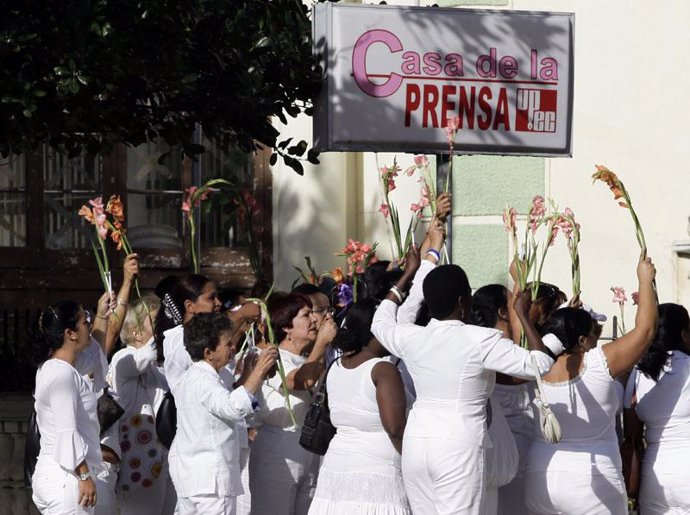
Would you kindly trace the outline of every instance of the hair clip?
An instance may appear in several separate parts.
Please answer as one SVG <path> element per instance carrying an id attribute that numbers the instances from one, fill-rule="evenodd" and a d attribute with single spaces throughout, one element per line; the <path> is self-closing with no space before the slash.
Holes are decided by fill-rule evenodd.
<path id="1" fill-rule="evenodd" d="M 164 313 L 166 317 L 170 320 L 176 325 L 182 324 L 183 318 L 179 310 L 172 299 L 171 295 L 166 292 L 162 300 L 162 304 L 164 308 Z"/>

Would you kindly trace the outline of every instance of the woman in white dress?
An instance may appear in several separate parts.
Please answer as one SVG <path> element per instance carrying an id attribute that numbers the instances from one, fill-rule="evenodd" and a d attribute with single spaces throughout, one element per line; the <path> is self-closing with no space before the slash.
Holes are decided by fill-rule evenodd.
<path id="1" fill-rule="evenodd" d="M 409 415 L 404 437 L 402 471 L 407 495 L 413 512 L 426 515 L 435 513 L 484 514 L 486 449 L 489 444 L 487 437 L 486 403 L 495 383 L 495 370 L 527 379 L 534 378 L 532 358 L 536 360 L 540 371 L 546 371 L 554 361 L 543 352 L 544 346 L 526 314 L 530 306 L 528 295 L 519 295 L 517 313 L 524 325 L 531 351 L 523 349 L 502 337 L 500 331 L 464 324 L 470 312 L 471 291 L 466 274 L 457 264 L 435 267 L 444 238 L 443 223 L 435 219 L 429 229 L 429 249 L 420 266 L 418 253 L 413 249 L 408 253 L 404 275 L 380 305 L 372 322 L 372 333 L 392 354 L 403 359 L 414 381 L 417 398 Z M 422 289 L 432 319 L 426 327 L 397 323 L 398 305 L 414 276 L 413 290 Z M 411 293 L 408 302 L 420 303 L 420 295 Z"/>
<path id="2" fill-rule="evenodd" d="M 637 267 L 639 286 L 639 299 L 635 328 L 614 342 L 598 347 L 589 338 L 593 324 L 591 315 L 584 310 L 572 308 L 559 309 L 551 317 L 544 330 L 558 337 L 565 349 L 544 379 L 544 393 L 562 429 L 562 440 L 557 444 L 551 444 L 541 439 L 533 442 L 528 455 L 526 477 L 526 502 L 532 513 L 542 515 L 566 513 L 570 515 L 612 514 L 617 515 L 627 514 L 627 499 L 624 486 L 615 423 L 619 402 L 616 390 L 616 379 L 640 359 L 653 337 L 657 319 L 656 299 L 652 283 L 656 272 L 650 259 L 641 257 Z"/>
<path id="3" fill-rule="evenodd" d="M 647 446 L 642 459 L 641 480 L 639 497 L 641 514 L 690 513 L 690 486 L 684 466 L 690 462 L 690 318 L 687 311 L 682 305 L 668 303 L 659 306 L 659 324 L 655 338 L 646 353 L 629 378 L 626 394 L 626 406 L 634 408 L 639 419 L 644 423 Z M 644 434 L 641 427 L 637 434 Z"/>
<path id="4" fill-rule="evenodd" d="M 237 350 L 232 337 L 232 323 L 226 316 L 218 313 L 201 313 L 188 322 L 184 329 L 184 345 L 194 364 L 186 371 L 176 390 L 177 418 L 177 432 L 169 453 L 170 472 L 178 497 L 177 514 L 182 515 L 234 515 L 236 511 L 236 497 L 243 492 L 240 475 L 240 423 L 258 407 L 258 402 L 254 396 L 264 378 L 274 367 L 278 354 L 275 349 L 266 349 L 259 357 L 253 370 L 241 386 L 231 392 L 218 374 L 228 363 Z"/>
<path id="5" fill-rule="evenodd" d="M 169 477 L 166 451 L 158 440 L 155 430 L 155 416 L 168 385 L 157 363 L 157 357 L 152 338 L 151 318 L 156 316 L 160 303 L 156 297 L 149 295 L 132 302 L 128 307 L 119 336 L 126 347 L 115 353 L 110 364 L 110 382 L 120 404 L 125 411 L 119 422 L 120 447 L 122 451 L 122 466 L 117 486 L 118 501 L 121 515 L 136 515 L 140 513 L 170 513 L 170 506 L 166 502 L 167 498 L 175 496 Z"/>
<path id="6" fill-rule="evenodd" d="M 279 346 L 280 358 L 286 375 L 291 405 L 296 424 L 292 420 L 286 406 L 281 380 L 278 374 L 266 381 L 260 393 L 261 412 L 257 416 L 258 434 L 252 445 L 249 467 L 252 509 L 252 514 L 291 515 L 306 515 L 313 497 L 317 478 L 320 457 L 299 446 L 300 431 L 312 397 L 311 392 L 325 368 L 325 352 L 338 330 L 330 314 L 319 329 L 316 328 L 316 320 L 312 313 L 311 301 L 307 297 L 296 294 L 290 294 L 278 298 L 269 305 L 271 321 Z"/>
<path id="7" fill-rule="evenodd" d="M 40 512 L 47 515 L 92 513 L 97 499 L 97 492 L 94 478 L 102 459 L 100 448 L 100 429 L 96 413 L 96 398 L 91 388 L 74 366 L 77 357 L 89 344 L 89 321 L 84 310 L 74 301 L 62 301 L 44 311 L 39 318 L 38 330 L 32 338 L 36 362 L 39 366 L 36 376 L 35 405 L 38 428 L 41 434 L 40 451 L 35 471 L 32 477 L 33 500 Z"/>
<path id="8" fill-rule="evenodd" d="M 333 344 L 344 355 L 331 365 L 327 373 L 327 391 L 331 420 L 337 431 L 329 446 L 321 467 L 315 494 L 309 513 L 314 515 L 411 515 L 403 486 L 400 461 L 403 434 L 406 422 L 406 401 L 405 390 L 400 373 L 395 365 L 384 359 L 388 353 L 371 334 L 371 324 L 377 304 L 372 298 L 353 304 Z"/>

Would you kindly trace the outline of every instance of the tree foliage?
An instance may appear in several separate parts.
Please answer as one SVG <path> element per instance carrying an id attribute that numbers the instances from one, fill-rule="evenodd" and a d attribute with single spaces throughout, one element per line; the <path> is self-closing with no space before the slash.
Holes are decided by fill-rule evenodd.
<path id="1" fill-rule="evenodd" d="M 191 140 L 197 121 L 205 134 L 226 146 L 237 146 L 247 152 L 263 145 L 276 149 L 288 165 L 301 172 L 300 158 L 317 159 L 305 142 L 279 142 L 279 133 L 270 121 L 273 116 L 283 121 L 302 112 L 311 113 L 311 103 L 320 88 L 321 70 L 312 52 L 312 40 L 308 9 L 298 0 L 43 0 L 39 2 L 16 0 L 3 2 L 0 35 L 0 154 L 25 152 L 42 143 L 73 154 L 85 149 L 93 153 L 108 152 L 116 142 L 134 146 L 158 137 L 192 155 L 204 150 Z"/>

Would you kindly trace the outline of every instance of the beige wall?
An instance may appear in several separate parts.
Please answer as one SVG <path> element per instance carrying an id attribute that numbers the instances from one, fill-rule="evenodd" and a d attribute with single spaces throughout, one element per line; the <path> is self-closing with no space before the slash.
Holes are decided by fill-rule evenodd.
<path id="1" fill-rule="evenodd" d="M 628 187 L 646 234 L 650 253 L 657 266 L 660 301 L 690 301 L 689 267 L 685 258 L 679 259 L 673 249 L 675 241 L 688 240 L 690 177 L 686 166 L 690 159 L 689 138 L 683 120 L 690 111 L 690 77 L 685 68 L 690 59 L 690 1 L 676 0 L 659 3 L 637 0 L 505 0 L 485 4 L 521 10 L 569 11 L 575 13 L 575 86 L 573 158 L 546 159 L 544 167 L 545 195 L 556 199 L 562 207 L 571 206 L 582 225 L 582 287 L 585 300 L 609 315 L 616 314 L 608 287 L 621 284 L 630 292 L 636 290 L 635 265 L 639 253 L 628 211 L 618 207 L 603 184 L 592 185 L 590 177 L 596 163 L 605 164 L 618 173 Z M 274 213 L 275 272 L 279 287 L 287 287 L 296 275 L 290 269 L 307 253 L 316 259 L 317 267 L 324 270 L 341 262 L 331 254 L 343 245 L 348 236 L 362 240 L 380 240 L 384 257 L 387 244 L 386 227 L 376 209 L 380 202 L 374 154 L 322 154 L 322 166 L 307 168 L 303 178 L 278 166 L 275 172 Z M 565 250 L 559 245 L 547 261 L 544 277 L 570 292 L 570 264 Z M 304 119 L 290 125 L 289 131 L 306 138 L 311 136 L 310 120 Z M 379 161 L 390 162 L 390 155 L 378 155 Z M 628 309 L 628 318 L 632 319 L 634 310 Z"/>

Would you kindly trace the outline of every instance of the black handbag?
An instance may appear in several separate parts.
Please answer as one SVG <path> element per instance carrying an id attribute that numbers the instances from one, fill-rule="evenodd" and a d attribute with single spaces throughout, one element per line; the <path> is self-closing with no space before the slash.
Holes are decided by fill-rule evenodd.
<path id="1" fill-rule="evenodd" d="M 303 424 L 299 441 L 300 445 L 305 449 L 318 455 L 325 455 L 331 440 L 335 435 L 337 431 L 331 422 L 327 390 L 326 386 L 327 382 L 327 376 L 331 366 L 336 362 L 334 361 L 329 366 L 325 374 L 318 391 L 308 410 Z"/>
<path id="2" fill-rule="evenodd" d="M 117 422 L 124 413 L 125 411 L 114 398 L 107 387 L 105 387 L 102 394 L 97 400 L 97 416 L 100 426 L 100 434 L 101 436 Z"/>
<path id="3" fill-rule="evenodd" d="M 35 409 L 32 407 L 31 413 L 28 422 L 27 434 L 24 452 L 24 483 L 27 488 L 31 487 L 32 483 L 32 477 L 35 470 L 40 449 L 40 434 L 37 422 Z"/>
<path id="4" fill-rule="evenodd" d="M 170 449 L 172 443 L 176 433 L 177 425 L 177 411 L 175 401 L 172 392 L 166 392 L 156 415 L 156 433 L 159 440 L 166 449 Z"/>

